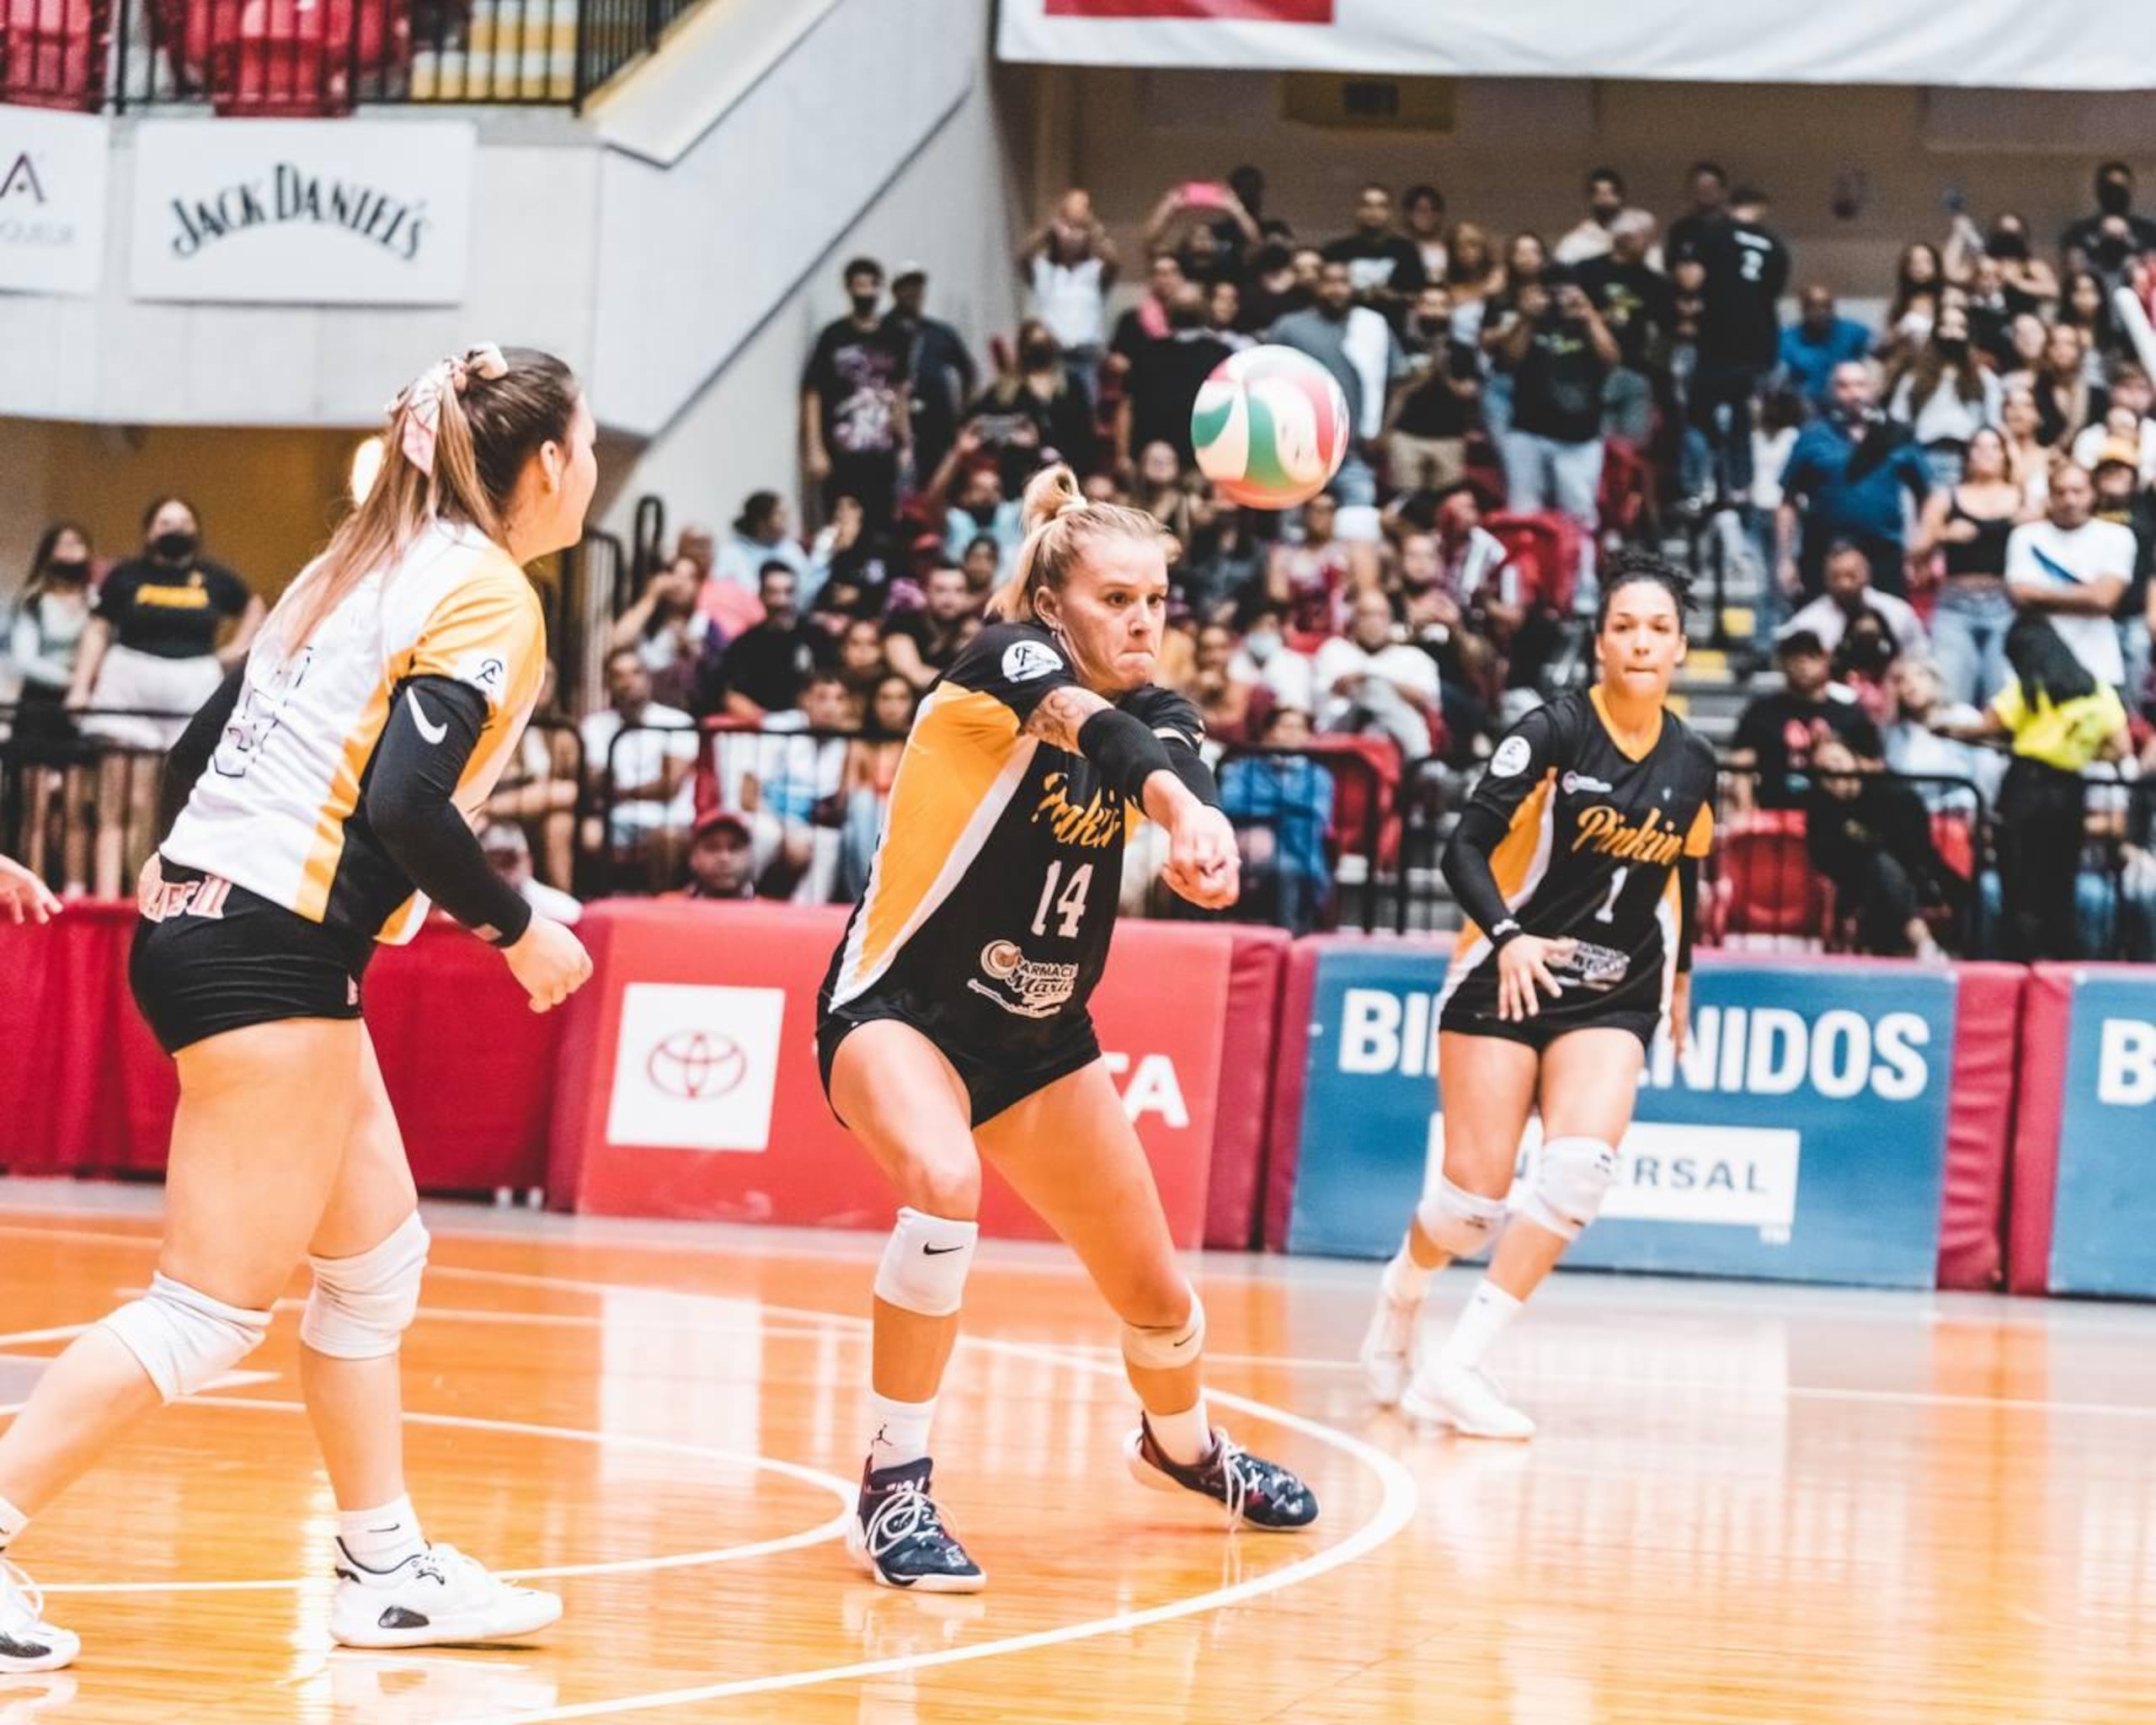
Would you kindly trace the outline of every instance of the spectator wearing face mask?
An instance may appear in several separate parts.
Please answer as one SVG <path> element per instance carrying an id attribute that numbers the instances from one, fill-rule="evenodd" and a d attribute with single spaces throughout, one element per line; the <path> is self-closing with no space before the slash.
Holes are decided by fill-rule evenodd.
<path id="1" fill-rule="evenodd" d="M 1289 644 L 1285 634 L 1286 612 L 1283 607 L 1268 599 L 1251 607 L 1246 614 L 1241 646 L 1229 668 L 1231 677 L 1262 686 L 1273 704 L 1296 708 L 1307 713 L 1314 710 L 1315 697 L 1310 658 Z"/>
<path id="2" fill-rule="evenodd" d="M 1588 207 L 1582 221 L 1557 241 L 1551 255 L 1557 264 L 1575 267 L 1608 255 L 1613 248 L 1616 225 L 1623 216 L 1643 217 L 1650 240 L 1657 225 L 1651 213 L 1627 205 L 1625 180 L 1614 168 L 1600 167 L 1590 172 L 1584 184 Z M 1664 265 L 1660 248 L 1649 244 L 1641 259 L 1658 274 Z"/>
<path id="3" fill-rule="evenodd" d="M 1222 766 L 1219 774 L 1219 807 L 1236 829 L 1243 868 L 1243 903 L 1272 923 L 1299 935 L 1318 927 L 1330 907 L 1333 879 L 1326 847 L 1335 803 L 1331 774 L 1302 751 L 1311 741 L 1310 715 L 1299 708 L 1282 705 L 1269 712 L 1259 740 L 1269 753 L 1237 754 Z"/>
<path id="4" fill-rule="evenodd" d="M 803 376 L 801 419 L 804 470 L 809 481 L 820 489 L 822 507 L 829 513 L 841 495 L 858 499 L 870 523 L 887 526 L 894 515 L 901 467 L 910 457 L 909 341 L 882 316 L 883 269 L 874 259 L 863 257 L 848 262 L 842 275 L 851 310 L 821 331 Z"/>
<path id="5" fill-rule="evenodd" d="M 1025 481 L 1045 461 L 1054 457 L 1086 468 L 1098 459 L 1098 439 L 1091 398 L 1071 378 L 1054 337 L 1044 324 L 1031 319 L 1021 326 L 1011 366 L 1000 371 L 991 385 L 972 403 L 970 418 L 958 441 L 995 458 L 1006 496 L 1015 497 L 1022 492 Z"/>
<path id="6" fill-rule="evenodd" d="M 2008 322 L 2019 315 L 2037 312 L 2059 296 L 2059 280 L 2049 264 L 2032 254 L 2026 220 L 2016 212 L 2004 211 L 1985 232 L 1965 213 L 1957 213 L 1942 262 L 1944 272 L 1949 280 L 1969 286 L 1974 296 L 1983 279 L 1983 265 L 1992 264 L 1996 278 L 1999 309 Z M 1988 302 L 1993 290 L 1987 285 L 1981 291 Z M 1986 344 L 1979 331 L 1979 346 Z"/>
<path id="7" fill-rule="evenodd" d="M 1925 451 L 1934 485 L 1950 489 L 1959 483 L 1969 442 L 1980 430 L 1999 425 L 2004 394 L 1995 373 L 1980 364 L 1972 348 L 1967 308 L 1951 299 L 1939 311 L 1930 338 L 1897 377 L 1888 401 L 1890 419 L 1909 428 L 1915 442 Z"/>
<path id="8" fill-rule="evenodd" d="M 1395 393 L 1385 422 L 1386 459 L 1390 483 L 1403 489 L 1441 490 L 1458 482 L 1465 473 L 1466 440 L 1480 423 L 1481 367 L 1474 345 L 1454 339 L 1450 292 L 1441 282 L 1433 282 L 1419 291 L 1402 340 L 1411 382 Z"/>
<path id="9" fill-rule="evenodd" d="M 982 454 L 984 439 L 976 419 L 963 430 L 950 455 L 929 486 L 923 501 L 935 520 L 939 510 L 943 525 L 942 553 L 952 563 L 962 565 L 969 547 L 976 538 L 985 536 L 995 541 L 1005 564 L 1013 556 L 1022 537 L 1022 512 L 1018 501 L 1006 497 L 1000 466 Z"/>
<path id="10" fill-rule="evenodd" d="M 1862 361 L 1870 351 L 1871 334 L 1863 323 L 1839 315 L 1832 290 L 1816 283 L 1802 291 L 1800 318 L 1782 330 L 1778 356 L 1786 380 L 1814 409 L 1823 410 L 1829 405 L 1829 380 L 1838 366 Z"/>
<path id="11" fill-rule="evenodd" d="M 1090 400 L 1097 396 L 1100 368 L 1106 352 L 1106 305 L 1120 267 L 1116 250 L 1086 190 L 1074 188 L 1059 200 L 1054 217 L 1027 238 L 1019 254 L 1019 272 L 1031 291 L 1033 318 L 1055 342 L 1070 380 Z"/>
<path id="12" fill-rule="evenodd" d="M 1354 435 L 1348 454 L 1331 487 L 1342 504 L 1365 509 L 1377 501 L 1376 476 L 1369 461 L 1370 451 L 1383 430 L 1390 392 L 1407 376 L 1406 360 L 1389 322 L 1369 307 L 1357 304 L 1353 270 L 1346 259 L 1329 258 L 1321 267 L 1315 303 L 1310 309 L 1281 318 L 1266 339 L 1302 352 L 1324 366 L 1341 384 Z M 1183 401 L 1183 429 L 1187 446 L 1188 406 L 1195 393 Z"/>
<path id="13" fill-rule="evenodd" d="M 87 775 L 83 770 L 91 752 L 82 743 L 66 707 L 82 644 L 93 613 L 89 583 L 93 562 L 87 529 L 63 521 L 48 527 L 39 541 L 9 633 L 9 657 L 19 681 L 19 703 L 7 754 L 23 772 L 21 844 L 24 865 L 41 879 L 46 871 L 48 829 L 56 808 L 77 810 L 84 806 Z M 79 818 L 64 820 L 64 883 L 72 894 L 87 889 L 89 824 Z"/>
<path id="14" fill-rule="evenodd" d="M 2123 278 L 2132 259 L 2156 248 L 2156 222 L 2133 211 L 2135 181 L 2132 168 L 2123 162 L 2113 161 L 2102 164 L 2095 173 L 2094 188 L 2096 211 L 2070 225 L 2062 235 L 2061 251 L 2067 272 L 2086 269 L 2103 275 L 2112 286 Z"/>

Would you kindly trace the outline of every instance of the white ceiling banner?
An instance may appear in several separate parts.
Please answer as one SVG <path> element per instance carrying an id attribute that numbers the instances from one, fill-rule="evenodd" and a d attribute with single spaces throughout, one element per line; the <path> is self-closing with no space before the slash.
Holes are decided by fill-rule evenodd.
<path id="1" fill-rule="evenodd" d="M 146 120 L 135 128 L 131 280 L 136 296 L 152 300 L 298 304 L 442 305 L 460 303 L 466 295 L 477 131 L 468 121 L 371 122 L 344 119 L 314 121 Z"/>
<path id="2" fill-rule="evenodd" d="M 99 116 L 0 104 L 0 291 L 92 295 L 101 283 L 105 243 L 109 142 L 109 122 Z"/>
<path id="3" fill-rule="evenodd" d="M 1634 0 L 1625 5 L 1601 0 L 1000 0 L 999 55 L 1004 61 L 1408 76 L 1476 75 L 1710 82 L 1860 83 L 2102 91 L 2156 84 L 2156 7 L 2084 0 L 1840 0 L 1803 6 L 1787 0 Z"/>

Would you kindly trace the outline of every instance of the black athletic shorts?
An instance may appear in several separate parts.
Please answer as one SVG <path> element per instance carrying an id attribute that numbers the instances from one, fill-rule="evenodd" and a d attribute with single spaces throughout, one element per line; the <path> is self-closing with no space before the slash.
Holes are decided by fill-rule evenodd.
<path id="1" fill-rule="evenodd" d="M 263 1023 L 301 1018 L 356 1019 L 360 1017 L 360 980 L 376 943 L 329 926 L 312 922 L 280 905 L 202 871 L 163 861 L 163 898 L 145 909 L 132 940 L 129 978 L 135 1001 L 168 1055 L 219 1033 Z"/>
<path id="2" fill-rule="evenodd" d="M 873 1021 L 890 1020 L 907 1024 L 929 1040 L 950 1062 L 969 1092 L 972 1124 L 981 1125 L 1059 1080 L 1088 1066 L 1102 1055 L 1090 1014 L 1081 1008 L 1058 1023 L 1049 1037 L 991 1050 L 966 1049 L 939 1033 L 927 1013 L 909 1001 L 871 992 L 837 1009 L 820 1001 L 817 1043 L 819 1071 L 826 1098 L 830 1102 L 833 1065 L 840 1044 L 854 1030 Z"/>
<path id="3" fill-rule="evenodd" d="M 1438 1025 L 1442 1031 L 1503 1039 L 1542 1051 L 1564 1034 L 1583 1029 L 1616 1029 L 1631 1032 L 1651 1053 L 1662 1019 L 1660 973 L 1636 975 L 1613 991 L 1601 992 L 1575 986 L 1556 999 L 1542 996 L 1540 1012 L 1530 1019 L 1509 1021 L 1498 1017 L 1496 966 L 1486 963 L 1464 977 L 1444 1005 Z"/>

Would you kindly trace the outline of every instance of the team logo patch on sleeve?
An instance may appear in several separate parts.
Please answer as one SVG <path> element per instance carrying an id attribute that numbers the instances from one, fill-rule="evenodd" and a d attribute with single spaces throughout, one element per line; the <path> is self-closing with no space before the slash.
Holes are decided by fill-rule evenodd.
<path id="1" fill-rule="evenodd" d="M 1516 776 L 1529 767 L 1532 755 L 1531 745 L 1525 738 L 1516 735 L 1505 739 L 1491 761 L 1490 772 L 1501 778 Z"/>
<path id="2" fill-rule="evenodd" d="M 455 679 L 476 687 L 493 700 L 499 698 L 505 690 L 507 681 L 506 661 L 498 652 L 483 651 L 468 655 L 456 664 Z"/>
<path id="3" fill-rule="evenodd" d="M 1008 646 L 1001 660 L 1001 671 L 1007 682 L 1025 683 L 1065 669 L 1063 660 L 1054 651 L 1039 643 L 1022 640 Z"/>

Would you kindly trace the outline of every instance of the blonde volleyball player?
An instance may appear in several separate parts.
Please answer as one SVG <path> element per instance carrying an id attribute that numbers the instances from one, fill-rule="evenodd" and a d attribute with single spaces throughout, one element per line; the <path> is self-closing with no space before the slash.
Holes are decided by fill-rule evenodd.
<path id="1" fill-rule="evenodd" d="M 1470 1436 L 1525 1439 L 1535 1429 L 1481 1369 L 1486 1353 L 1600 1207 L 1620 1167 L 1617 1146 L 1630 1125 L 1646 1052 L 1665 1017 L 1681 1049 L 1686 1031 L 1699 861 L 1710 849 L 1716 767 L 1711 749 L 1666 707 L 1669 684 L 1685 653 L 1686 578 L 1659 557 L 1626 552 L 1606 571 L 1597 628 L 1599 682 L 1529 713 L 1499 745 L 1444 857 L 1444 873 L 1469 919 L 1455 948 L 1440 1014 L 1439 1076 L 1445 1116 L 1442 1179 L 1416 1210 L 1402 1247 L 1388 1265 L 1361 1359 L 1374 1397 Z M 1494 1258 L 1430 1370 L 1410 1377 L 1416 1322 L 1430 1275 L 1454 1258 L 1472 1256 L 1496 1241 Z M 1508 1223 L 1506 1199 L 1529 1114 L 1540 1107 L 1545 1140 L 1532 1182 Z"/>
<path id="2" fill-rule="evenodd" d="M 375 943 L 408 940 L 434 900 L 500 949 L 536 1011 L 556 1006 L 588 977 L 590 960 L 568 930 L 532 913 L 490 870 L 469 825 L 508 760 L 539 688 L 545 655 L 542 612 L 520 565 L 577 541 L 595 483 L 592 418 L 568 370 L 549 355 L 483 346 L 429 370 L 392 404 L 384 466 L 370 493 L 282 600 L 249 656 L 189 727 L 167 766 L 167 837 L 145 872 L 130 977 L 138 1004 L 179 1068 L 163 1242 L 150 1290 L 82 1336 L 54 1363 L 0 1443 L 0 1548 L 143 1413 L 208 1386 L 260 1346 L 295 1263 L 305 1258 L 314 1281 L 300 1326 L 302 1387 L 340 1510 L 330 1632 L 349 1646 L 396 1647 L 524 1636 L 555 1620 L 556 1597 L 505 1584 L 447 1545 L 428 1545 L 404 1491 L 398 1351 L 416 1307 L 428 1242 L 400 1139 L 360 1015 L 361 976 Z M 0 1563 L 0 1673 L 54 1669 L 74 1658 L 78 1638 L 49 1624 L 22 1573 Z"/>
<path id="3" fill-rule="evenodd" d="M 1086 1003 L 1105 964 L 1116 914 L 1124 840 L 1143 812 L 1166 830 L 1169 885 L 1196 905 L 1222 907 L 1237 896 L 1237 847 L 1198 748 L 1203 725 L 1188 701 L 1150 684 L 1162 635 L 1167 584 L 1161 531 L 1150 515 L 1084 500 L 1066 467 L 1036 477 L 1025 494 L 1026 537 L 988 625 L 926 697 L 905 745 L 872 874 L 822 989 L 818 1044 L 830 1103 L 894 1186 L 902 1207 L 873 1284 L 873 1432 L 848 1550 L 878 1583 L 895 1588 L 970 1593 L 985 1582 L 931 1498 L 930 1430 L 974 1250 L 983 1156 L 1075 1251 L 1119 1318 L 1126 1372 L 1143 1408 L 1125 1455 L 1140 1483 L 1211 1498 L 1252 1526 L 1294 1530 L 1315 1521 L 1315 1498 L 1290 1471 L 1246 1453 L 1209 1423 L 1201 1384 L 1203 1311 L 1180 1268 L 1148 1163 L 1104 1065 Z"/>

